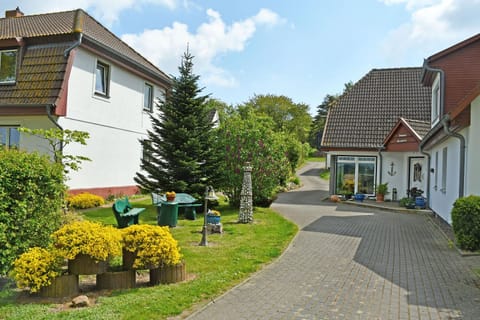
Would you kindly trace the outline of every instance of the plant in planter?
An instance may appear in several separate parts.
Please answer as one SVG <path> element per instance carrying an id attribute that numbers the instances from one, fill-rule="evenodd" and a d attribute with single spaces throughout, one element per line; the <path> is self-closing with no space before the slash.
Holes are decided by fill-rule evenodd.
<path id="1" fill-rule="evenodd" d="M 174 191 L 169 191 L 171 192 L 166 192 L 165 196 L 166 196 L 167 201 L 171 201 L 170 202 L 175 200 L 176 194 Z"/>
<path id="2" fill-rule="evenodd" d="M 31 293 L 38 292 L 43 287 L 50 285 L 53 279 L 61 275 L 62 258 L 55 251 L 37 247 L 32 247 L 18 257 L 13 264 L 13 269 L 9 275 L 16 281 L 18 288 L 28 288 Z"/>
<path id="3" fill-rule="evenodd" d="M 363 202 L 365 198 L 365 194 L 361 193 L 356 193 L 355 196 L 355 201 L 359 202 Z"/>
<path id="4" fill-rule="evenodd" d="M 107 258 L 121 254 L 121 234 L 119 230 L 110 226 L 105 226 L 97 223 L 86 221 L 78 221 L 65 225 L 51 235 L 55 247 L 62 256 L 69 260 L 69 271 L 75 274 L 91 274 L 106 272 L 107 262 Z"/>
<path id="5" fill-rule="evenodd" d="M 177 242 L 171 234 L 168 227 L 155 226 L 151 225 L 132 225 L 122 230 L 122 239 L 124 259 L 124 268 L 144 269 L 151 268 L 157 268 L 163 265 L 175 265 L 180 263 L 181 259 L 180 249 Z M 130 252 L 131 257 L 126 259 Z"/>
<path id="6" fill-rule="evenodd" d="M 216 224 L 220 223 L 220 221 L 221 213 L 217 210 L 208 210 L 207 215 L 207 223 L 212 224 Z"/>
<path id="7" fill-rule="evenodd" d="M 399 205 L 408 209 L 414 209 L 415 207 L 415 202 L 412 198 L 406 197 L 405 197 L 401 199 L 400 198 Z"/>
<path id="8" fill-rule="evenodd" d="M 380 183 L 382 184 L 378 184 L 376 192 L 376 201 L 379 202 L 383 202 L 384 200 L 385 195 L 389 193 L 388 190 L 388 183 Z"/>

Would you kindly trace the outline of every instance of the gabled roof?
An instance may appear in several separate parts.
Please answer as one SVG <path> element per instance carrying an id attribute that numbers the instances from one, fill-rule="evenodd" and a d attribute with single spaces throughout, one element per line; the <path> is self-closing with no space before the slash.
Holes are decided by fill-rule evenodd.
<path id="1" fill-rule="evenodd" d="M 322 149 L 377 149 L 383 145 L 384 140 L 397 122 L 400 117 L 422 121 L 430 122 L 431 100 L 431 89 L 422 86 L 420 79 L 422 68 L 395 68 L 391 69 L 373 69 L 353 86 L 348 92 L 341 97 L 337 105 L 330 109 L 328 115 L 322 142 Z"/>
<path id="2" fill-rule="evenodd" d="M 15 85 L 0 85 L 0 104 L 4 106 L 35 105 L 57 105 L 56 113 L 60 115 L 66 106 L 58 105 L 65 101 L 68 78 L 72 63 L 72 54 L 68 55 L 68 49 L 82 36 L 80 46 L 97 54 L 111 60 L 144 78 L 167 87 L 171 84 L 171 79 L 167 75 L 104 27 L 84 11 L 80 9 L 71 11 L 5 18 L 0 18 L 0 48 L 20 47 L 20 63 Z"/>
<path id="3" fill-rule="evenodd" d="M 395 125 L 387 136 L 383 142 L 386 151 L 419 151 L 419 145 L 425 134 L 429 131 L 430 127 L 430 123 L 422 121 L 406 119 L 400 117 Z"/>
<path id="4" fill-rule="evenodd" d="M 77 33 L 82 33 L 84 38 L 93 42 L 98 45 L 108 48 L 112 51 L 136 63 L 152 72 L 160 74 L 169 82 L 169 77 L 163 72 L 120 39 L 116 36 L 87 13 L 81 9 L 77 10 L 34 15 L 27 15 L 15 18 L 0 18 L 0 40 L 4 39 L 25 38 L 36 38 L 50 36 L 73 35 Z"/>

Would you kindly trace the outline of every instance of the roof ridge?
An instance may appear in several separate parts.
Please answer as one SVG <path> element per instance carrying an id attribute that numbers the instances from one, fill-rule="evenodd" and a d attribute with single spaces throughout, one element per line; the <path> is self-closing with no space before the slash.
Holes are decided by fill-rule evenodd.
<path id="1" fill-rule="evenodd" d="M 396 67 L 378 68 L 374 68 L 370 70 L 372 71 L 383 71 L 404 70 L 409 70 L 422 69 L 422 66 L 417 66 L 419 67 Z"/>
<path id="2" fill-rule="evenodd" d="M 22 18 L 35 17 L 40 16 L 44 16 L 57 14 L 61 14 L 70 13 L 80 10 L 84 12 L 86 11 L 82 10 L 84 9 L 78 8 L 73 10 L 69 10 L 50 12 L 41 13 L 31 14 L 25 14 L 22 16 L 15 19 Z M 1 16 L 0 20 L 5 19 L 10 19 L 12 18 L 2 17 Z"/>

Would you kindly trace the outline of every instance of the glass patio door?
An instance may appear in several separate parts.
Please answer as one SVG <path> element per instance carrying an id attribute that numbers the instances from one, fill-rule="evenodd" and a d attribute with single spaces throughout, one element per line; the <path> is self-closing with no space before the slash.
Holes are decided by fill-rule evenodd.
<path id="1" fill-rule="evenodd" d="M 368 194 L 373 195 L 375 191 L 376 160 L 375 157 L 338 156 L 336 166 L 336 184 L 335 188 L 337 194 L 344 194 L 348 193 L 352 194 L 357 193 Z"/>
<path id="2" fill-rule="evenodd" d="M 367 162 L 360 162 L 356 165 L 358 165 L 358 169 L 356 191 L 363 194 L 374 194 L 375 178 L 375 163 Z"/>

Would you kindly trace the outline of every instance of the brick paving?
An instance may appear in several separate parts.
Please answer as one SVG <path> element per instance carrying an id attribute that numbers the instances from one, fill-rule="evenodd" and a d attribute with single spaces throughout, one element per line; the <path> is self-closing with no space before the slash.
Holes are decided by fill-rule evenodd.
<path id="1" fill-rule="evenodd" d="M 326 183 L 318 179 L 318 165 L 310 164 L 300 174 L 304 187 L 296 191 L 282 194 L 272 207 L 299 225 L 301 230 L 285 253 L 276 261 L 246 281 L 191 315 L 189 319 L 412 319 L 480 319 L 480 298 L 479 279 L 471 270 L 468 264 L 455 249 L 449 247 L 447 239 L 426 214 L 401 213 L 342 204 L 337 206 L 320 200 L 327 196 Z"/>

